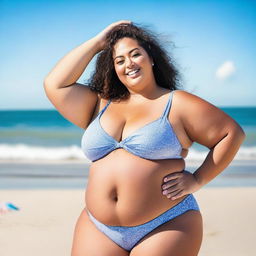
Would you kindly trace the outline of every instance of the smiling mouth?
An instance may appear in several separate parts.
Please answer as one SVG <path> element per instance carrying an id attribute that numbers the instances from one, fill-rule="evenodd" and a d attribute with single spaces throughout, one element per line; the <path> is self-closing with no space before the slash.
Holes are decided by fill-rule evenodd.
<path id="1" fill-rule="evenodd" d="M 131 76 L 139 72 L 140 70 L 141 69 L 136 69 L 131 71 L 130 71 L 127 73 L 126 74 L 127 76 Z"/>

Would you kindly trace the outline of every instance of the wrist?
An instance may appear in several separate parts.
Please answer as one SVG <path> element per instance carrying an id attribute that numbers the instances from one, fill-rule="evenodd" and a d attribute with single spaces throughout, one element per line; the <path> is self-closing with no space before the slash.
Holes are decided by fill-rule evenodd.
<path id="1" fill-rule="evenodd" d="M 104 46 L 104 42 L 98 35 L 96 36 L 91 39 L 95 45 L 95 50 L 96 48 L 97 53 L 103 50 Z"/>

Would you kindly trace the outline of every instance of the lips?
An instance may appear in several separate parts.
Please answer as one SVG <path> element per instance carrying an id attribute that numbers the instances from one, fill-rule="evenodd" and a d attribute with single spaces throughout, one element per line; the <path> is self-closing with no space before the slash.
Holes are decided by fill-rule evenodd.
<path id="1" fill-rule="evenodd" d="M 132 76 L 139 72 L 141 70 L 139 69 L 135 69 L 131 71 L 130 70 L 127 74 L 126 72 L 126 75 L 131 76 Z"/>

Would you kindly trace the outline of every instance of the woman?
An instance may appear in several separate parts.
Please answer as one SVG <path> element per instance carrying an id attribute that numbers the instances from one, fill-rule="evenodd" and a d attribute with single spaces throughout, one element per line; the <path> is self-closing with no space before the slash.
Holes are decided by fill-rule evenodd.
<path id="1" fill-rule="evenodd" d="M 218 108 L 198 97 L 182 90 L 177 90 L 177 72 L 173 64 L 152 34 L 134 25 L 129 21 L 120 21 L 110 25 L 96 36 L 73 50 L 60 60 L 43 82 L 48 97 L 60 113 L 71 122 L 85 130 L 82 140 L 82 148 L 86 156 L 92 161 L 86 193 L 86 208 L 82 211 L 75 228 L 72 252 L 72 256 L 88 255 L 117 256 L 128 255 L 136 256 L 147 255 L 156 255 L 160 256 L 171 255 L 193 256 L 198 254 L 202 239 L 202 220 L 198 205 L 192 194 L 219 174 L 231 162 L 245 137 L 243 130 L 235 121 Z M 185 166 L 184 158 L 193 142 L 197 142 L 209 148 L 209 152 L 203 164 L 192 174 L 184 170 Z M 96 53 L 99 53 L 94 74 L 88 88 L 76 82 Z"/>

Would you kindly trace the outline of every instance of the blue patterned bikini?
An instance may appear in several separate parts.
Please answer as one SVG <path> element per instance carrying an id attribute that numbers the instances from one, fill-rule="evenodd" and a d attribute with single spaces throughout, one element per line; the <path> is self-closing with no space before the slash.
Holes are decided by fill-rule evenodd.
<path id="1" fill-rule="evenodd" d="M 123 148 L 129 152 L 142 158 L 153 160 L 168 159 L 182 159 L 181 153 L 182 147 L 168 119 L 168 115 L 171 106 L 173 94 L 174 91 L 171 91 L 164 111 L 161 117 L 149 123 L 138 129 L 128 137 L 118 142 L 103 129 L 100 122 L 100 118 L 111 102 L 110 100 L 103 109 L 98 113 L 97 117 L 93 120 L 84 133 L 81 144 L 84 154 L 93 162 L 105 156 L 117 148 Z M 96 227 L 113 241 L 125 250 L 129 251 L 145 236 L 157 227 L 190 210 L 194 210 L 199 211 L 199 207 L 193 195 L 189 194 L 180 202 L 176 205 L 155 218 L 143 224 L 135 226 L 113 226 L 104 224 L 100 222 L 87 210 L 89 217 Z"/>

